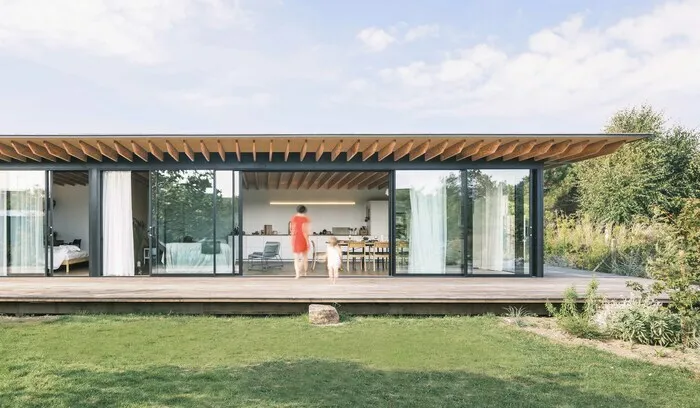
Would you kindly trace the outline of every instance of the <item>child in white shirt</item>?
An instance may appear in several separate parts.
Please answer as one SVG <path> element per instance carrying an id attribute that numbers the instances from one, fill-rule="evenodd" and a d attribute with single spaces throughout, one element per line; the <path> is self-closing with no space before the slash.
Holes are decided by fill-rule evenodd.
<path id="1" fill-rule="evenodd" d="M 326 258 L 329 278 L 334 284 L 338 277 L 339 270 L 341 266 L 342 262 L 342 254 L 340 248 L 338 244 L 337 238 L 331 236 L 328 241 L 327 249 L 326 254 Z"/>

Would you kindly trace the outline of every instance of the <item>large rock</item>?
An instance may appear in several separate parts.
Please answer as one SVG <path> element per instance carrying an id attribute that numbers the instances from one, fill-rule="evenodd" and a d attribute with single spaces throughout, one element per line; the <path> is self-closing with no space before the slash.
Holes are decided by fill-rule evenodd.
<path id="1" fill-rule="evenodd" d="M 310 323 L 319 325 L 339 324 L 339 316 L 337 310 L 333 307 L 328 305 L 312 304 L 309 307 L 309 319 Z"/>

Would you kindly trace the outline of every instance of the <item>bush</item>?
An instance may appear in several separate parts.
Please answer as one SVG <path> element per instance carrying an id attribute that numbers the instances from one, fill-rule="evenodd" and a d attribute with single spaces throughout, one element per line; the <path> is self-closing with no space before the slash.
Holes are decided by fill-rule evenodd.
<path id="1" fill-rule="evenodd" d="M 598 282 L 594 279 L 589 284 L 585 297 L 583 308 L 579 308 L 578 302 L 580 297 L 573 286 L 567 289 L 564 294 L 562 303 L 558 309 L 548 301 L 545 306 L 549 314 L 555 318 L 560 328 L 571 335 L 577 337 L 593 339 L 605 337 L 603 333 L 593 319 L 603 304 L 603 300 L 598 291 Z"/>

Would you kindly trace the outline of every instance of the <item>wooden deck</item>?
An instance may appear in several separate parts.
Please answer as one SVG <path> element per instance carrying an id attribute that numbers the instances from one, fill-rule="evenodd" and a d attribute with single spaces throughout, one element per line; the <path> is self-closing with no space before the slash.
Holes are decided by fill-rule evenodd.
<path id="1" fill-rule="evenodd" d="M 79 277 L 25 278 L 0 278 L 0 314 L 64 314 L 84 312 L 117 313 L 137 312 L 154 313 L 218 314 L 251 314 L 255 315 L 303 313 L 310 303 L 338 304 L 346 312 L 361 314 L 474 314 L 488 312 L 500 313 L 508 306 L 524 306 L 540 314 L 547 299 L 558 304 L 566 287 L 574 285 L 580 293 L 584 292 L 592 277 L 563 274 L 544 278 L 428 278 L 420 277 L 392 278 L 341 278 L 334 286 L 324 278 L 311 277 L 299 279 L 272 277 L 146 277 L 96 278 Z M 600 292 L 608 298 L 622 298 L 631 294 L 626 285 L 627 277 L 602 275 L 597 277 L 600 283 Z"/>

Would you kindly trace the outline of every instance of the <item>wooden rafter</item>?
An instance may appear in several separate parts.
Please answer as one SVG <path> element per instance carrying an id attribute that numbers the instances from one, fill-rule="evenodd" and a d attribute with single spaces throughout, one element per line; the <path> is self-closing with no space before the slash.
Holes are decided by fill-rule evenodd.
<path id="1" fill-rule="evenodd" d="M 17 155 L 18 154 L 19 155 L 35 161 L 40 162 L 41 158 L 33 153 L 28 147 L 20 143 L 11 140 L 11 144 Z"/>
<path id="2" fill-rule="evenodd" d="M 119 142 L 118 141 L 114 141 L 114 146 L 117 153 L 124 158 L 130 162 L 134 162 L 133 161 L 134 152 L 124 146 Z"/>
<path id="3" fill-rule="evenodd" d="M 419 157 L 423 155 L 427 152 L 430 145 L 430 140 L 428 140 L 411 150 L 411 151 L 409 155 L 409 161 L 412 161 Z"/>
<path id="4" fill-rule="evenodd" d="M 317 182 L 317 188 L 322 188 L 326 183 L 334 174 L 333 172 L 328 172 L 318 178 L 316 182 Z"/>
<path id="5" fill-rule="evenodd" d="M 388 157 L 393 152 L 397 142 L 396 140 L 393 140 L 383 147 L 380 150 L 378 154 L 378 161 L 382 161 Z"/>
<path id="6" fill-rule="evenodd" d="M 431 160 L 436 157 L 440 156 L 446 150 L 448 143 L 449 142 L 446 140 L 434 146 L 428 150 L 426 152 L 424 156 L 425 161 L 427 161 Z"/>
<path id="7" fill-rule="evenodd" d="M 413 148 L 414 142 L 412 139 L 394 152 L 394 161 L 397 161 L 409 154 Z"/>
<path id="8" fill-rule="evenodd" d="M 609 142 L 602 140 L 600 141 L 594 142 L 587 145 L 580 153 L 573 155 L 569 155 L 557 158 L 557 161 L 566 161 L 574 159 L 579 159 L 583 157 L 591 155 L 592 156 L 597 155 Z"/>
<path id="9" fill-rule="evenodd" d="M 487 156 L 486 159 L 488 161 L 494 160 L 503 157 L 504 155 L 512 153 L 516 148 L 520 142 L 519 140 L 514 140 L 500 145 L 495 152 Z"/>
<path id="10" fill-rule="evenodd" d="M 482 146 L 477 153 L 471 156 L 471 160 L 474 161 L 479 160 L 488 156 L 496 152 L 496 151 L 501 144 L 501 140 L 497 140 L 488 143 Z"/>
<path id="11" fill-rule="evenodd" d="M 225 162 L 226 160 L 226 155 L 225 150 L 220 140 L 216 140 L 217 146 L 217 151 L 222 161 Z M 238 145 L 238 140 L 236 140 L 236 148 L 238 152 L 239 152 Z M 238 153 L 237 154 L 238 161 L 240 161 L 240 153 Z"/>
<path id="12" fill-rule="evenodd" d="M 351 173 L 347 173 L 351 176 L 341 181 L 338 185 L 338 189 L 341 189 L 345 187 L 349 187 L 352 183 L 363 175 L 363 173 L 361 172 L 355 172 Z"/>
<path id="13" fill-rule="evenodd" d="M 359 189 L 364 189 L 369 188 L 367 187 L 378 179 L 384 176 L 385 173 L 376 173 L 376 172 L 369 175 L 361 182 L 357 185 L 358 190 Z"/>
<path id="14" fill-rule="evenodd" d="M 307 185 L 309 179 L 312 173 L 313 172 L 305 172 L 303 177 L 301 181 L 297 187 L 297 189 L 300 189 L 302 187 L 308 188 Z"/>
<path id="15" fill-rule="evenodd" d="M 566 150 L 559 154 L 551 157 L 550 160 L 554 161 L 559 159 L 559 158 L 578 155 L 583 152 L 585 148 L 589 145 L 589 141 L 584 141 L 571 144 L 566 148 Z"/>
<path id="16" fill-rule="evenodd" d="M 459 161 L 468 158 L 477 153 L 478 153 L 481 148 L 485 142 L 484 140 L 480 140 L 469 145 L 463 148 L 463 150 L 457 155 L 456 160 Z"/>
<path id="17" fill-rule="evenodd" d="M 210 160 L 210 152 L 203 140 L 200 140 L 200 150 L 206 161 L 209 162 Z"/>
<path id="18" fill-rule="evenodd" d="M 183 149 L 186 156 L 193 162 L 195 161 L 195 155 L 193 150 L 187 142 L 186 140 L 183 140 Z"/>
<path id="19" fill-rule="evenodd" d="M 595 157 L 614 153 L 627 142 L 623 141 L 618 141 L 607 144 L 599 150 L 593 153 L 585 154 L 582 153 L 575 157 L 569 159 L 585 160 L 591 158 Z"/>
<path id="20" fill-rule="evenodd" d="M 343 172 L 340 177 L 337 178 L 332 185 L 329 185 L 329 188 L 335 188 L 340 189 L 341 183 L 342 183 L 349 179 L 353 176 L 353 173 L 349 172 Z"/>
<path id="21" fill-rule="evenodd" d="M 99 141 L 98 140 L 97 145 L 97 146 L 101 154 L 111 160 L 116 162 L 118 159 L 118 154 L 115 149 L 114 149 Z"/>
<path id="22" fill-rule="evenodd" d="M 80 142 L 79 140 L 79 145 L 82 150 L 84 154 L 96 160 L 101 162 L 103 157 L 100 151 L 94 147 L 86 143 L 81 140 Z"/>
<path id="23" fill-rule="evenodd" d="M 317 180 L 325 174 L 324 172 L 309 172 L 309 179 L 307 182 L 306 188 L 308 189 L 312 188 Z"/>
<path id="24" fill-rule="evenodd" d="M 179 152 L 175 147 L 170 141 L 166 140 L 165 143 L 168 154 L 177 162 L 179 162 Z"/>
<path id="25" fill-rule="evenodd" d="M 376 179 L 367 185 L 367 188 L 371 190 L 372 189 L 379 188 L 386 184 L 388 181 L 388 173 L 383 173 L 385 174 L 381 174 L 381 176 L 376 178 Z"/>
<path id="26" fill-rule="evenodd" d="M 139 144 L 132 140 L 131 142 L 132 150 L 138 157 L 144 161 L 148 161 L 148 151 L 147 151 Z"/>
<path id="27" fill-rule="evenodd" d="M 371 157 L 377 152 L 378 144 L 379 142 L 375 140 L 375 141 L 362 152 L 362 161 L 366 161 Z"/>
<path id="28" fill-rule="evenodd" d="M 148 142 L 150 153 L 160 161 L 162 162 L 164 159 L 164 154 L 162 150 L 156 145 L 151 141 L 149 140 Z"/>
<path id="29" fill-rule="evenodd" d="M 534 148 L 536 144 L 536 140 L 531 140 L 521 144 L 516 147 L 514 151 L 510 153 L 503 156 L 503 160 L 511 160 L 523 154 L 527 154 Z"/>
<path id="30" fill-rule="evenodd" d="M 269 143 L 269 162 L 272 162 L 273 160 L 273 139 L 271 139 Z"/>
<path id="31" fill-rule="evenodd" d="M 347 161 L 350 161 L 359 151 L 360 146 L 360 142 L 358 139 L 350 148 L 347 153 Z"/>
<path id="32" fill-rule="evenodd" d="M 325 146 L 325 142 L 326 141 L 322 140 L 318 147 L 316 151 L 315 158 L 316 162 L 318 162 L 322 156 L 324 152 Z"/>
<path id="33" fill-rule="evenodd" d="M 443 161 L 453 157 L 459 154 L 463 150 L 467 143 L 466 139 L 461 141 L 454 144 L 448 148 L 446 148 L 442 154 L 440 156 L 440 160 Z"/>
<path id="34" fill-rule="evenodd" d="M 37 156 L 41 157 L 43 159 L 51 161 L 55 161 L 56 159 L 48 150 L 46 147 L 37 144 L 31 141 L 27 141 L 27 145 L 31 152 Z"/>
<path id="35" fill-rule="evenodd" d="M 50 154 L 64 161 L 69 162 L 71 158 L 69 154 L 67 153 L 65 149 L 54 144 L 46 141 L 43 142 L 44 146 Z"/>
<path id="36" fill-rule="evenodd" d="M 303 161 L 307 153 L 308 146 L 308 142 L 306 139 L 303 143 L 300 153 L 300 161 Z"/>
<path id="37" fill-rule="evenodd" d="M 84 162 L 87 160 L 87 155 L 79 148 L 65 141 L 62 141 L 62 145 L 68 154 Z"/>
<path id="38" fill-rule="evenodd" d="M 273 180 L 272 182 L 274 172 L 267 172 L 267 184 L 266 182 L 267 189 L 270 189 L 273 184 Z"/>
<path id="39" fill-rule="evenodd" d="M 241 175 L 241 179 L 243 186 L 243 188 L 247 190 L 249 186 L 248 175 L 250 173 L 246 172 L 242 172 Z"/>
<path id="40" fill-rule="evenodd" d="M 284 156 L 284 161 L 287 162 L 288 160 L 289 155 L 290 151 L 290 140 L 287 140 Z"/>
<path id="41" fill-rule="evenodd" d="M 342 151 L 343 145 L 343 140 L 340 140 L 336 145 L 332 151 L 331 156 L 331 161 L 335 161 L 339 155 Z"/>
<path id="42" fill-rule="evenodd" d="M 567 140 L 563 141 L 553 144 L 548 151 L 542 154 L 535 157 L 535 160 L 544 160 L 551 157 L 556 156 L 564 151 L 568 148 L 572 141 Z"/>
<path id="43" fill-rule="evenodd" d="M 253 176 L 255 184 L 255 188 L 256 190 L 260 190 L 261 187 L 260 174 L 259 172 L 253 172 Z"/>
<path id="44" fill-rule="evenodd" d="M 253 162 L 256 162 L 256 145 L 255 140 L 253 140 L 252 147 L 252 154 Z"/>
<path id="45" fill-rule="evenodd" d="M 539 143 L 529 152 L 518 157 L 519 161 L 530 159 L 545 152 L 549 150 L 554 143 L 553 139 L 543 142 Z"/>

